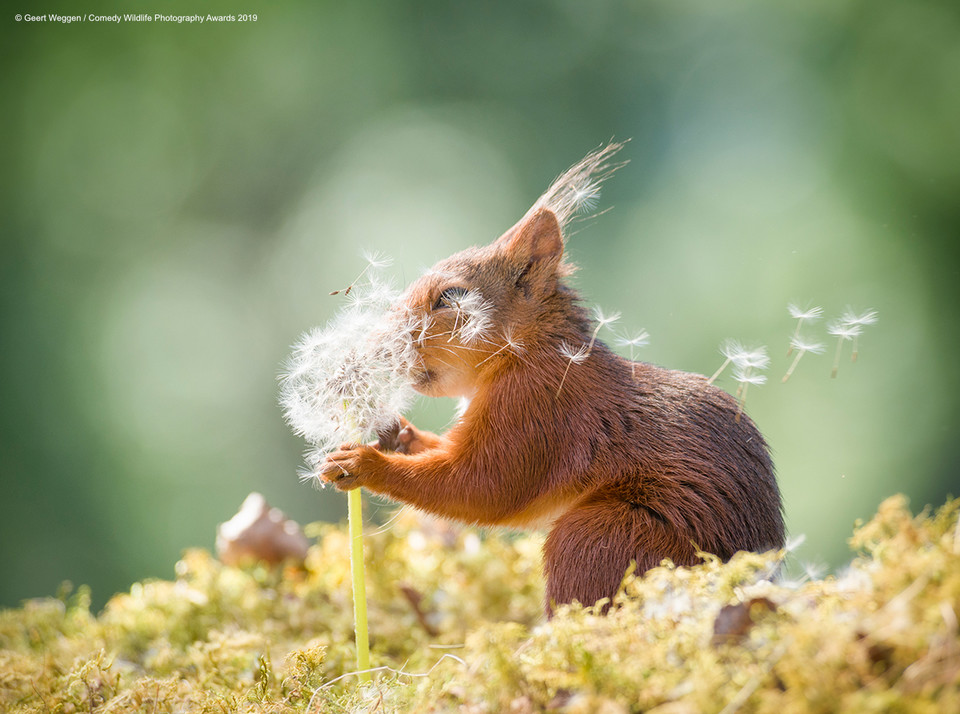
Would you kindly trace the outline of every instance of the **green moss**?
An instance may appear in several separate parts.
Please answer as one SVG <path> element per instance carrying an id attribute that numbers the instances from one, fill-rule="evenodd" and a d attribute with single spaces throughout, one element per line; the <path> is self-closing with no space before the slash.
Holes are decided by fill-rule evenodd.
<path id="1" fill-rule="evenodd" d="M 533 537 L 510 538 L 402 521 L 366 538 L 372 656 L 379 671 L 372 686 L 359 687 L 351 672 L 355 658 L 346 531 L 333 525 L 312 528 L 316 540 L 302 569 L 226 568 L 203 550 L 188 551 L 177 565 L 175 582 L 147 581 L 113 598 L 97 617 L 90 613 L 87 591 L 27 602 L 19 609 L 0 612 L 0 710 L 20 712 L 292 712 L 296 711 L 653 712 L 921 712 L 960 711 L 960 639 L 957 622 L 960 603 L 960 499 L 914 517 L 899 495 L 882 504 L 876 517 L 856 530 L 850 543 L 858 554 L 843 575 L 795 584 L 774 578 L 778 555 L 741 554 L 725 565 L 708 556 L 697 568 L 660 567 L 640 577 L 629 577 L 607 616 L 579 606 L 563 607 L 549 623 L 542 618 L 541 540 Z"/>

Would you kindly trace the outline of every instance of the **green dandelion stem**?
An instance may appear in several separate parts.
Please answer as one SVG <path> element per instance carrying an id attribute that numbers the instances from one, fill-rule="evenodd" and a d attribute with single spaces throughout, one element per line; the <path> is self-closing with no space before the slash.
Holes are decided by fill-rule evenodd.
<path id="1" fill-rule="evenodd" d="M 371 682 L 368 625 L 364 562 L 363 526 L 362 513 L 362 492 L 360 487 L 348 491 L 348 528 L 350 540 L 350 562 L 354 609 L 355 633 L 359 679 L 362 684 Z M 349 409 L 345 399 L 342 404 L 346 420 L 355 435 L 355 441 L 359 443 L 363 441 L 361 431 Z"/>
<path id="2" fill-rule="evenodd" d="M 357 650 L 357 665 L 360 672 L 360 681 L 366 683 L 371 681 L 370 662 L 364 563 L 362 508 L 362 493 L 359 487 L 348 492 L 348 520 L 351 545 L 350 556 L 354 609 L 356 646 Z"/>

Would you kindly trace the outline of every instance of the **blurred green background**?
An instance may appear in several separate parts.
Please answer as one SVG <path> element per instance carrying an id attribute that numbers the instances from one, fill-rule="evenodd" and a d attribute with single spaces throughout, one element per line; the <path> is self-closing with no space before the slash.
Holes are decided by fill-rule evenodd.
<path id="1" fill-rule="evenodd" d="M 514 223 L 559 172 L 610 138 L 633 138 L 621 155 L 632 162 L 607 184 L 599 208 L 613 210 L 580 226 L 568 243 L 586 301 L 623 312 L 620 328 L 650 330 L 653 342 L 637 355 L 650 362 L 710 374 L 722 361 L 716 347 L 727 336 L 770 346 L 770 383 L 751 392 L 747 406 L 774 448 L 791 534 L 808 536 L 798 555 L 804 562 L 837 566 L 849 557 L 845 541 L 856 518 L 870 516 L 884 496 L 903 490 L 917 508 L 960 492 L 956 361 L 960 208 L 960 9 L 956 2 L 874 0 L 557 2 L 216 2 L 166 2 L 131 12 L 258 13 L 257 22 L 217 24 L 40 24 L 2 18 L 3 122 L 0 306 L 0 606 L 55 592 L 62 580 L 91 584 L 96 605 L 145 576 L 169 577 L 183 547 L 212 546 L 215 529 L 255 489 L 301 522 L 342 517 L 346 499 L 299 484 L 296 473 L 304 445 L 284 426 L 276 400 L 276 376 L 292 342 L 337 309 L 329 290 L 344 287 L 363 265 L 362 248 L 391 254 L 399 282 L 467 245 L 488 242 Z M 879 309 L 880 323 L 865 330 L 858 363 L 844 359 L 837 380 L 829 379 L 831 356 L 806 355 L 790 383 L 780 384 L 792 322 L 785 309 L 789 300 L 822 305 L 832 317 L 848 306 Z M 412 416 L 424 428 L 443 429 L 452 405 L 423 401 Z M 369 515 L 382 519 L 391 507 L 376 504 Z"/>

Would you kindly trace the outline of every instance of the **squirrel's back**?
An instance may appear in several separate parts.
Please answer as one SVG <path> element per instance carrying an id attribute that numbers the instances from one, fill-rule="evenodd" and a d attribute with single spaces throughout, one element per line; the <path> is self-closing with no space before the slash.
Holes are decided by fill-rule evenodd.
<path id="1" fill-rule="evenodd" d="M 780 497 L 767 444 L 752 420 L 740 411 L 737 400 L 699 375 L 626 360 L 612 353 L 599 339 L 575 364 L 560 351 L 561 343 L 589 344 L 588 324 L 573 292 L 566 289 L 554 299 L 554 308 L 527 327 L 526 343 L 532 345 L 519 354 L 504 355 L 500 373 L 484 391 L 500 393 L 500 398 L 481 401 L 483 411 L 464 427 L 478 430 L 478 421 L 501 421 L 500 411 L 510 411 L 537 428 L 542 451 L 531 467 L 550 474 L 553 506 L 539 504 L 511 520 L 511 525 L 543 525 L 545 517 L 555 517 L 574 504 L 584 492 L 612 487 L 689 538 L 699 549 L 727 558 L 739 550 L 764 550 L 783 546 L 784 530 Z"/>

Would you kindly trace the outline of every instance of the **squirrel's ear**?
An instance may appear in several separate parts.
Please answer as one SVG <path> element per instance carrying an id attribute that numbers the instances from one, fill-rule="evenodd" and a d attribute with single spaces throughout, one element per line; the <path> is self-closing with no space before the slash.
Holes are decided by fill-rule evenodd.
<path id="1" fill-rule="evenodd" d="M 495 242 L 501 246 L 506 254 L 530 262 L 550 261 L 559 262 L 563 252 L 563 244 L 559 222 L 553 212 L 545 208 L 541 208 L 532 215 L 523 219 Z"/>

